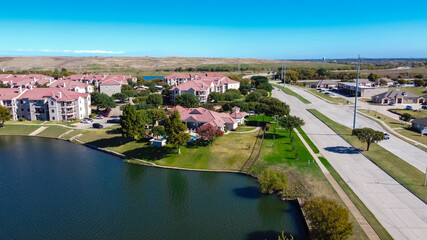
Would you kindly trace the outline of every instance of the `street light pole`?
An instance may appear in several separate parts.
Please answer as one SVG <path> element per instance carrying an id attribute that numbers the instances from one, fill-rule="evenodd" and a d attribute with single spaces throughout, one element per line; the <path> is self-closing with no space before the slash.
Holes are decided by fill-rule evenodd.
<path id="1" fill-rule="evenodd" d="M 357 107 L 358 91 L 359 86 L 358 85 L 359 80 L 360 64 L 360 55 L 358 55 L 358 60 L 357 71 L 356 88 L 355 99 L 354 114 L 353 127 L 353 131 L 356 127 L 356 123 Z"/>

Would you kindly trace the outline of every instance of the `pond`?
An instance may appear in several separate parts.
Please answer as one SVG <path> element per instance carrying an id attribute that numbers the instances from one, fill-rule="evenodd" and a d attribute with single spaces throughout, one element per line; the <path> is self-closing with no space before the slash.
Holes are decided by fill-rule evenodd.
<path id="1" fill-rule="evenodd" d="M 276 239 L 281 230 L 291 234 L 299 240 L 307 237 L 307 229 L 298 203 L 281 201 L 275 196 L 260 195 L 255 179 L 240 174 L 197 172 L 162 169 L 128 164 L 114 157 L 80 145 L 58 140 L 33 137 L 11 136 L 0 136 L 0 235 L 2 239 L 239 239 Z"/>

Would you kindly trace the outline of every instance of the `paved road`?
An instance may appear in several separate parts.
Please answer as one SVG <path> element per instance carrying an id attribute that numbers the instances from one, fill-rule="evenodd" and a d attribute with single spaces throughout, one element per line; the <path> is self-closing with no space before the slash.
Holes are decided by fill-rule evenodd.
<path id="1" fill-rule="evenodd" d="M 305 110 L 308 108 L 319 108 L 314 104 L 304 104 L 294 97 L 285 94 L 276 88 L 273 91 L 273 96 L 287 103 L 291 106 L 291 113 L 304 119 L 306 123 L 302 128 L 319 149 L 322 155 L 326 157 L 331 164 L 351 188 L 395 239 L 424 239 L 427 235 L 427 205 L 425 204 L 393 179 L 364 156 L 358 152 L 353 150 L 352 146 L 350 145 L 318 119 Z M 310 101 L 315 102 L 314 97 L 306 96 Z M 332 109 L 333 115 L 341 114 L 342 109 L 334 113 Z"/>
<path id="2" fill-rule="evenodd" d="M 289 86 L 288 87 L 313 103 L 309 104 L 308 108 L 315 108 L 331 119 L 345 126 L 352 128 L 353 122 L 354 107 L 350 106 L 342 105 L 330 104 L 316 97 L 300 88 Z M 391 135 L 390 139 L 379 142 L 378 144 L 423 172 L 425 172 L 427 165 L 427 152 L 424 151 L 398 138 Z M 358 113 L 356 124 L 356 128 L 367 127 L 386 132 L 380 125 L 373 120 Z"/>

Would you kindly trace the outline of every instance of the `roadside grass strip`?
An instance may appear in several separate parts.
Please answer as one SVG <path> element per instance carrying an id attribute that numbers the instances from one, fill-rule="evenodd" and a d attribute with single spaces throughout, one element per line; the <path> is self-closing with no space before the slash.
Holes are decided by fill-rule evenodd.
<path id="1" fill-rule="evenodd" d="M 295 97 L 304 103 L 308 104 L 312 103 L 306 99 L 295 92 L 288 88 L 286 88 L 277 84 L 271 84 L 276 87 L 277 87 L 287 94 Z"/>
<path id="2" fill-rule="evenodd" d="M 347 104 L 347 100 L 343 98 L 339 97 L 332 97 L 327 95 L 323 93 L 321 93 L 314 89 L 306 89 L 305 91 L 310 93 L 319 98 L 333 104 Z"/>
<path id="3" fill-rule="evenodd" d="M 362 151 L 361 153 L 365 155 L 369 159 L 392 177 L 406 188 L 416 195 L 419 198 L 425 202 L 427 202 L 427 187 L 423 186 L 425 174 L 424 173 L 390 152 L 382 147 L 375 143 L 371 143 L 370 151 Z M 356 136 L 351 135 L 352 131 L 353 130 L 334 121 L 333 121 L 315 109 L 306 109 L 311 113 L 328 126 L 350 144 L 356 148 L 362 150 L 366 149 L 366 143 L 361 143 Z"/>
<path id="4" fill-rule="evenodd" d="M 301 135 L 313 151 L 313 152 L 317 154 L 321 152 L 319 150 L 315 145 L 307 135 L 302 129 L 301 127 L 297 127 L 297 129 Z"/>

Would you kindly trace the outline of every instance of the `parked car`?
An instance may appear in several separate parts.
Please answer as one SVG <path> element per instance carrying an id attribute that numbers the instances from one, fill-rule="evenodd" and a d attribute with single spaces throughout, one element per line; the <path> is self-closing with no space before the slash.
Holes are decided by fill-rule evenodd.
<path id="1" fill-rule="evenodd" d="M 390 139 L 390 137 L 388 133 L 386 132 L 384 132 L 384 139 L 386 140 Z"/>
<path id="2" fill-rule="evenodd" d="M 97 115 L 99 116 L 95 116 L 94 119 L 101 119 L 105 118 L 101 115 Z"/>
<path id="3" fill-rule="evenodd" d="M 99 123 L 95 123 L 91 126 L 93 126 L 93 128 L 103 128 L 103 125 Z"/>
<path id="4" fill-rule="evenodd" d="M 84 118 L 84 120 L 89 122 L 93 122 L 93 119 L 89 118 Z"/>
<path id="5" fill-rule="evenodd" d="M 113 118 L 115 119 L 111 119 L 107 120 L 107 123 L 120 123 L 120 119 L 118 118 Z"/>
<path id="6" fill-rule="evenodd" d="M 88 121 L 85 119 L 86 120 L 82 120 L 81 123 L 88 124 L 90 122 Z"/>
<path id="7" fill-rule="evenodd" d="M 109 113 L 103 113 L 102 116 L 105 117 L 109 117 Z"/>
<path id="8" fill-rule="evenodd" d="M 405 109 L 408 110 L 413 110 L 413 107 L 409 105 L 408 106 L 407 105 Z"/>
<path id="9" fill-rule="evenodd" d="M 425 105 L 426 106 L 422 106 L 421 109 L 426 110 L 427 110 L 427 106 Z"/>

